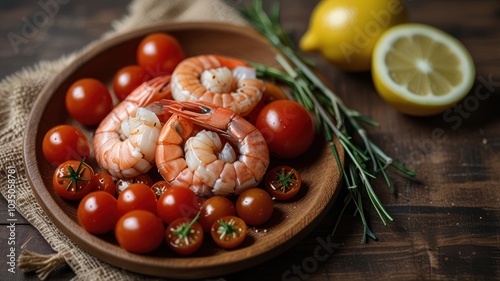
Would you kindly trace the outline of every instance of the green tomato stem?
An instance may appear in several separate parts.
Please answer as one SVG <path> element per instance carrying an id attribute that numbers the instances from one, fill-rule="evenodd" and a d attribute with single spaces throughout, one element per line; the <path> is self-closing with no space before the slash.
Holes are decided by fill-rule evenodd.
<path id="1" fill-rule="evenodd" d="M 183 238 L 188 237 L 189 235 L 190 230 L 194 223 L 199 219 L 201 212 L 200 210 L 195 217 L 186 225 L 180 225 L 174 232 L 178 237 Z"/>

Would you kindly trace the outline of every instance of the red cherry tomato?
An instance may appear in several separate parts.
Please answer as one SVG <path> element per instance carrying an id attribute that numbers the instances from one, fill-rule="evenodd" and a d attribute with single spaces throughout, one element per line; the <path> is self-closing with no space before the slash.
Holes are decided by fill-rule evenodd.
<path id="1" fill-rule="evenodd" d="M 156 215 L 157 204 L 155 195 L 148 185 L 137 183 L 133 183 L 127 188 L 119 194 L 117 203 L 118 210 L 121 216 L 130 211 L 139 209 L 149 211 Z"/>
<path id="2" fill-rule="evenodd" d="M 244 220 L 246 224 L 253 226 L 257 226 L 262 224 L 269 220 L 273 213 L 274 208 L 274 204 L 272 199 L 270 195 L 265 191 L 259 188 L 251 188 L 242 192 L 238 197 L 236 204 L 236 212 L 239 217 Z"/>
<path id="3" fill-rule="evenodd" d="M 85 78 L 77 81 L 71 85 L 67 92 L 65 102 L 67 111 L 72 118 L 85 125 L 92 126 L 99 124 L 104 118 L 113 108 L 113 104 L 111 96 L 106 86 L 98 80 L 91 78 Z"/>
<path id="4" fill-rule="evenodd" d="M 94 174 L 94 173 L 91 167 L 83 161 L 69 160 L 58 166 L 54 172 L 53 177 L 53 186 L 56 193 L 63 198 L 71 200 L 78 200 L 82 198 L 90 192 L 92 188 L 90 182 Z"/>
<path id="5" fill-rule="evenodd" d="M 170 35 L 163 33 L 154 33 L 145 37 L 140 43 L 137 49 L 137 63 L 148 72 L 154 76 L 171 74 L 175 68 L 185 57 L 184 53 L 178 41 Z"/>
<path id="6" fill-rule="evenodd" d="M 205 201 L 201 207 L 200 217 L 198 221 L 201 225 L 205 233 L 210 233 L 212 225 L 219 219 L 226 216 L 235 216 L 235 207 L 232 201 L 225 197 L 221 196 L 213 196 Z"/>
<path id="7" fill-rule="evenodd" d="M 225 216 L 215 221 L 211 228 L 210 232 L 213 239 L 215 243 L 221 247 L 226 249 L 230 249 L 238 247 L 244 240 L 246 236 L 247 231 L 247 227 L 245 223 L 241 218 L 234 216 Z"/>
<path id="8" fill-rule="evenodd" d="M 54 168 L 66 161 L 71 160 L 78 160 L 89 157 L 90 151 L 90 146 L 88 141 L 84 134 L 81 131 L 74 127 L 69 125 L 59 125 L 50 129 L 45 135 L 42 144 L 42 150 L 45 158 Z"/>
<path id="9" fill-rule="evenodd" d="M 141 210 L 133 210 L 120 217 L 120 218 L 116 224 L 115 231 L 115 237 L 119 245 L 126 250 L 133 253 L 147 253 L 152 251 L 159 247 L 163 240 L 165 232 L 163 223 L 160 218 L 159 218 L 149 211 Z"/>
<path id="10" fill-rule="evenodd" d="M 179 218 L 185 217 L 186 218 L 193 218 L 198 213 L 200 209 L 200 205 L 195 193 L 191 189 L 177 186 L 172 186 L 174 187 L 169 188 L 162 194 L 158 200 L 157 205 L 157 214 L 162 220 L 168 224 Z"/>
<path id="11" fill-rule="evenodd" d="M 175 220 L 167 226 L 165 233 L 165 237 L 167 244 L 172 250 L 181 255 L 189 255 L 197 251 L 201 247 L 203 240 L 204 235 L 203 230 L 200 224 L 196 222 L 197 216 L 192 220 L 185 218 L 179 218 Z"/>
<path id="12" fill-rule="evenodd" d="M 115 183 L 111 175 L 110 175 L 106 173 L 97 173 L 92 177 L 91 181 L 92 191 L 99 191 L 99 190 L 108 192 L 108 193 L 114 197 L 116 196 L 116 190 Z"/>
<path id="13" fill-rule="evenodd" d="M 146 70 L 141 67 L 137 65 L 132 65 L 121 68 L 115 75 L 113 79 L 112 87 L 115 94 L 120 101 L 124 100 L 131 92 L 144 82 L 150 79 L 150 76 Z"/>
<path id="14" fill-rule="evenodd" d="M 306 152 L 312 144 L 315 137 L 315 129 L 312 117 L 309 113 L 303 106 L 296 102 L 291 100 L 277 100 L 268 104 L 262 109 L 257 118 L 255 126 L 262 134 L 265 139 L 271 153 L 279 158 L 288 159 L 296 157 Z"/>
<path id="15" fill-rule="evenodd" d="M 77 215 L 80 225 L 89 232 L 95 234 L 102 234 L 111 231 L 115 226 L 119 218 L 117 207 L 117 200 L 107 192 L 103 191 L 96 191 L 88 194 L 80 201 L 77 211 Z"/>
<path id="16" fill-rule="evenodd" d="M 279 200 L 286 200 L 290 199 L 296 195 L 301 187 L 302 181 L 300 173 L 295 169 L 291 167 L 287 166 L 278 166 L 267 172 L 264 181 L 266 189 L 271 196 Z"/>

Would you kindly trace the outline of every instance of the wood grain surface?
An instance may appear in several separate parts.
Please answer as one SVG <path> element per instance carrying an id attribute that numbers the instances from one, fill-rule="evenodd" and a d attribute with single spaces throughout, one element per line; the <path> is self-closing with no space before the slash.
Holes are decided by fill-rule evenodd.
<path id="1" fill-rule="evenodd" d="M 368 128 L 369 135 L 383 150 L 418 173 L 417 180 L 412 181 L 391 171 L 395 184 L 395 194 L 391 193 L 382 180 L 374 182 L 375 190 L 394 220 L 384 227 L 375 213 L 371 212 L 371 228 L 380 240 L 361 243 L 362 226 L 359 217 L 352 216 L 354 209 L 349 209 L 341 221 L 337 233 L 332 237 L 330 233 L 343 203 L 339 199 L 317 228 L 290 250 L 267 262 L 245 271 L 221 277 L 227 280 L 469 280 L 500 280 L 500 112 L 497 108 L 500 100 L 500 3 L 495 0 L 429 0 L 406 1 L 411 21 L 431 24 L 455 36 L 470 50 L 476 66 L 477 78 L 468 98 L 458 104 L 451 115 L 417 118 L 401 115 L 385 104 L 375 92 L 369 73 L 351 74 L 341 72 L 317 55 L 310 55 L 318 61 L 320 69 L 347 105 L 380 122 L 379 128 Z M 36 1 L 0 1 L 1 34 L 0 47 L 0 78 L 42 60 L 51 60 L 81 48 L 110 29 L 111 22 L 126 13 L 127 0 L 100 1 L 72 1 L 60 6 L 58 12 L 45 24 L 41 25 L 27 43 L 14 47 L 6 36 L 11 32 L 20 34 L 22 26 L 41 8 Z M 296 42 L 305 31 L 311 11 L 319 1 L 282 0 L 282 24 Z M 25 244 L 27 249 L 42 253 L 52 253 L 50 247 L 31 225 L 19 219 L 16 225 L 16 236 L 20 245 Z M 0 271 L 11 280 L 36 280 L 35 274 L 6 275 L 7 265 L 4 261 L 8 246 L 6 242 L 7 205 L 3 197 L 0 201 L 1 245 Z M 75 276 L 66 265 L 51 275 L 51 280 L 66 280 Z M 466 104 L 479 94 L 487 96 L 476 104 Z M 251 0 L 232 0 L 233 4 L 249 4 Z"/>

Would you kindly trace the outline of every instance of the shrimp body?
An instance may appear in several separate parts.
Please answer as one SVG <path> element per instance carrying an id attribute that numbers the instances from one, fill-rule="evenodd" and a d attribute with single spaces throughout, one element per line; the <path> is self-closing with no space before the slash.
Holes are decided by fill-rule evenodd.
<path id="1" fill-rule="evenodd" d="M 265 87 L 263 81 L 256 78 L 256 71 L 241 61 L 231 58 L 213 55 L 201 55 L 188 58 L 183 61 L 177 66 L 172 75 L 172 95 L 174 100 L 195 102 L 196 101 L 205 101 L 223 107 L 230 109 L 242 116 L 247 116 L 260 100 Z"/>
<path id="2" fill-rule="evenodd" d="M 130 178 L 145 173 L 153 166 L 155 153 L 156 145 L 161 127 L 161 123 L 157 115 L 152 111 L 155 107 L 146 107 L 156 101 L 171 97 L 170 86 L 169 88 L 170 76 L 162 76 L 153 79 L 142 84 L 136 89 L 124 100 L 120 103 L 105 117 L 96 130 L 94 135 L 93 144 L 96 159 L 100 167 L 108 171 L 112 176 L 120 178 Z"/>
<path id="3" fill-rule="evenodd" d="M 232 110 L 204 102 L 180 102 L 164 100 L 157 103 L 173 114 L 161 130 L 157 146 L 155 159 L 159 171 L 163 178 L 171 184 L 190 188 L 200 196 L 239 194 L 246 189 L 257 185 L 263 177 L 269 164 L 269 154 L 266 142 L 260 132 L 251 124 Z"/>

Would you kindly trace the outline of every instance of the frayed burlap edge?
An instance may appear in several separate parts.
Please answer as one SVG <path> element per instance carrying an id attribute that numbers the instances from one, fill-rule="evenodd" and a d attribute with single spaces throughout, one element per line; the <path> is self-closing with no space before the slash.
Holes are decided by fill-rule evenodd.
<path id="1" fill-rule="evenodd" d="M 0 141 L 2 145 L 0 152 L 0 191 L 7 200 L 9 191 L 15 194 L 16 211 L 35 227 L 57 254 L 45 256 L 30 252 L 22 246 L 20 250 L 24 258 L 25 269 L 37 271 L 39 277 L 43 279 L 49 276 L 50 272 L 64 260 L 69 265 L 77 276 L 72 280 L 153 280 L 148 277 L 128 272 L 107 264 L 88 254 L 77 246 L 67 237 L 53 225 L 36 200 L 28 183 L 23 160 L 23 141 L 24 135 L 26 123 L 35 100 L 46 84 L 80 55 L 93 46 L 111 37 L 136 29 L 165 22 L 212 21 L 244 25 L 246 24 L 237 11 L 221 0 L 134 0 L 128 7 L 128 14 L 121 19 L 112 23 L 112 29 L 99 39 L 80 50 L 54 61 L 43 61 L 33 66 L 25 68 L 3 79 L 0 83 Z M 15 175 L 14 188 L 8 188 L 8 174 Z M 29 261 L 36 261 L 31 267 Z M 44 266 L 36 266 L 36 262 Z M 48 260 L 45 264 L 42 259 Z"/>

